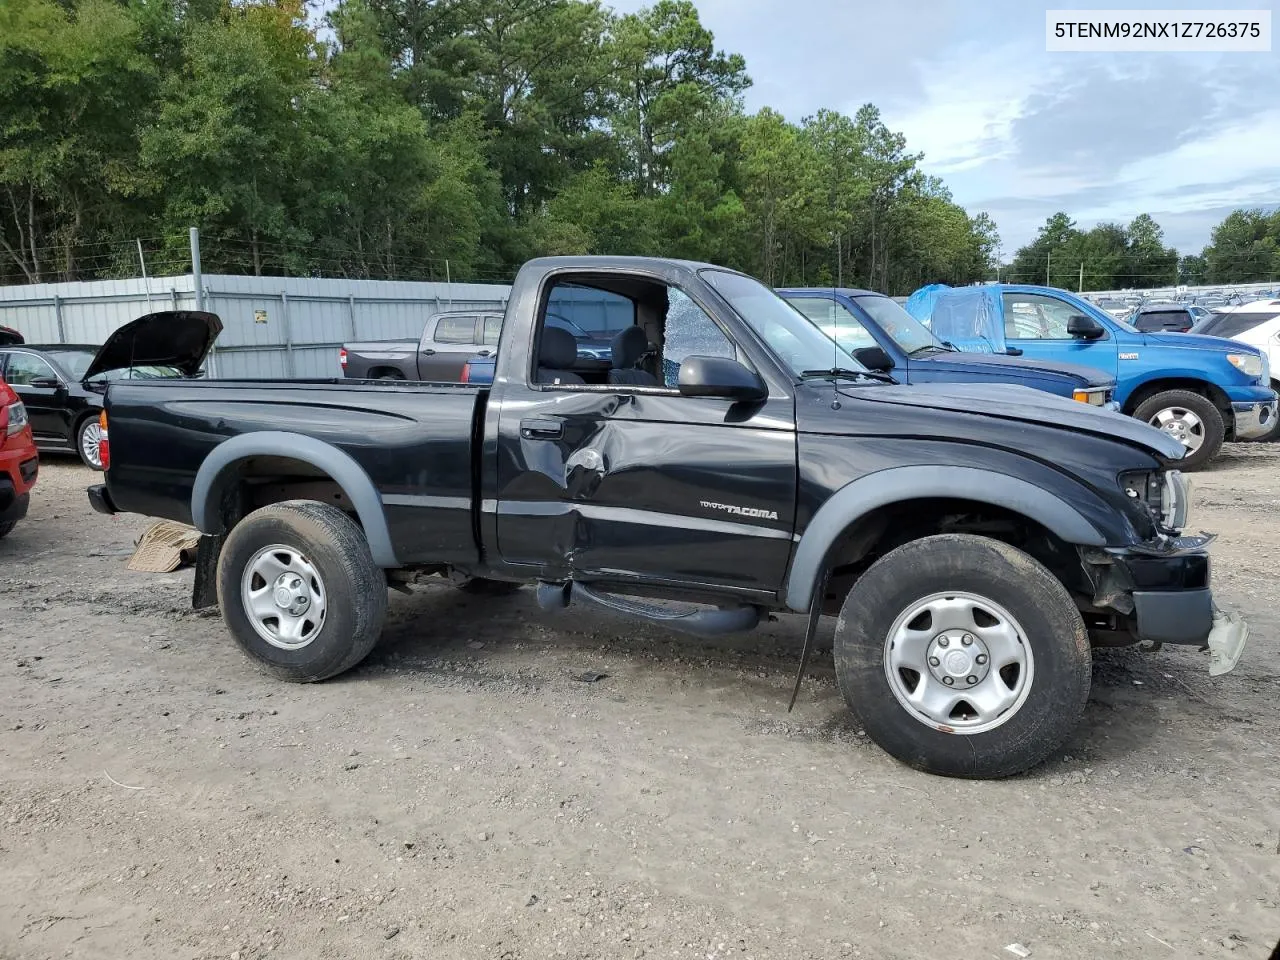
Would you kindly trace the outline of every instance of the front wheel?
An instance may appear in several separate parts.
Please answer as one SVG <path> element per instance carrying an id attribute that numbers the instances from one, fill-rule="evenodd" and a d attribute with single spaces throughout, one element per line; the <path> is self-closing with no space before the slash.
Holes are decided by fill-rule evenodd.
<path id="1" fill-rule="evenodd" d="M 869 568 L 850 590 L 839 615 L 834 647 L 838 686 L 870 737 L 896 759 L 929 773 L 968 778 L 998 778 L 1016 774 L 1044 760 L 1066 741 L 1083 711 L 1091 681 L 1091 651 L 1082 618 L 1067 591 L 1047 569 L 1019 549 L 989 538 L 960 534 L 924 537 L 891 551 Z"/>
<path id="2" fill-rule="evenodd" d="M 332 506 L 314 501 L 296 500 L 266 506 L 246 516 L 228 535 L 218 563 L 217 588 L 222 617 L 242 650 L 280 680 L 314 683 L 347 671 L 366 657 L 378 640 L 387 610 L 387 585 L 384 573 L 374 562 L 362 530 L 349 516 Z"/>
<path id="3" fill-rule="evenodd" d="M 81 420 L 76 429 L 76 441 L 77 451 L 83 463 L 91 469 L 99 471 L 103 470 L 100 448 L 102 436 L 98 416 L 87 416 Z"/>
<path id="4" fill-rule="evenodd" d="M 1169 390 L 1153 395 L 1138 406 L 1134 412 L 1134 417 L 1168 433 L 1183 444 L 1186 451 L 1183 458 L 1175 464 L 1180 470 L 1189 471 L 1199 469 L 1217 455 L 1225 437 L 1225 427 L 1221 413 L 1211 401 L 1202 395 L 1185 390 Z"/>

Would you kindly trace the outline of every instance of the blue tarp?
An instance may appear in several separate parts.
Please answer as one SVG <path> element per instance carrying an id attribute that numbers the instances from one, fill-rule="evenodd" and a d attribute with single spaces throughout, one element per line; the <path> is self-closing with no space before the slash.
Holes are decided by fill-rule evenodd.
<path id="1" fill-rule="evenodd" d="M 907 299 L 906 310 L 931 329 L 939 339 L 951 342 L 961 349 L 969 352 L 1004 353 L 1006 349 L 1003 307 L 1000 286 L 978 286 L 954 288 L 944 284 L 934 284 L 918 289 Z"/>

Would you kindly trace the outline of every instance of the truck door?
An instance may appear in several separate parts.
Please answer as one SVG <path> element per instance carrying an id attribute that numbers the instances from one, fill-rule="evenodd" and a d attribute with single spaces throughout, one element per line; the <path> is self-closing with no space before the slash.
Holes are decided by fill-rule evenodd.
<path id="1" fill-rule="evenodd" d="M 480 317 L 475 314 L 460 314 L 444 313 L 429 320 L 419 347 L 417 362 L 419 379 L 428 381 L 455 382 L 459 381 L 464 363 L 481 349 Z"/>
<path id="2" fill-rule="evenodd" d="M 1003 303 L 1006 345 L 1023 350 L 1023 356 L 1035 359 L 1080 364 L 1093 367 L 1113 376 L 1117 376 L 1118 358 L 1117 342 L 1109 326 L 1104 324 L 1107 331 L 1103 337 L 1092 341 L 1072 337 L 1066 332 L 1070 316 L 1082 312 L 1077 306 L 1049 295 L 1011 291 L 1003 294 Z"/>
<path id="3" fill-rule="evenodd" d="M 614 375 L 584 367 L 582 375 L 569 369 L 541 378 L 533 367 L 523 383 L 505 382 L 498 431 L 497 478 L 496 523 L 498 549 L 504 562 L 537 566 L 545 579 L 697 586 L 749 596 L 776 593 L 782 583 L 792 549 L 797 483 L 794 399 L 788 390 L 772 385 L 768 400 L 747 404 L 719 398 L 681 396 L 676 387 L 679 365 L 688 356 L 718 355 L 753 362 L 726 332 L 722 306 L 702 290 L 702 303 L 669 283 L 629 279 L 636 323 L 650 338 L 652 353 L 638 358 L 614 347 Z M 573 275 L 575 285 L 590 285 L 591 279 Z"/>

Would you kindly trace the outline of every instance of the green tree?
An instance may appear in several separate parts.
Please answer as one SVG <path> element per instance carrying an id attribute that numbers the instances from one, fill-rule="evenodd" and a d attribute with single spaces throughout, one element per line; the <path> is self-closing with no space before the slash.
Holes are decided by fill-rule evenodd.
<path id="1" fill-rule="evenodd" d="M 1260 209 L 1234 210 L 1213 230 L 1210 243 L 1203 251 L 1208 283 L 1261 282 L 1274 279 L 1280 275 L 1280 210 L 1269 214 Z"/>

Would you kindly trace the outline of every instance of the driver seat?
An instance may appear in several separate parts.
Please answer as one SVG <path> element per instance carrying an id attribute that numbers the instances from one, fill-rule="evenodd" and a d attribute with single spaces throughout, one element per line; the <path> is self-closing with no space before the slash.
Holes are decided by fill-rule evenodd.
<path id="1" fill-rule="evenodd" d="M 608 383 L 613 385 L 662 386 L 657 378 L 647 371 L 638 368 L 637 364 L 649 351 L 648 339 L 642 327 L 632 325 L 619 332 L 611 341 L 611 359 L 612 367 L 608 376 Z"/>

